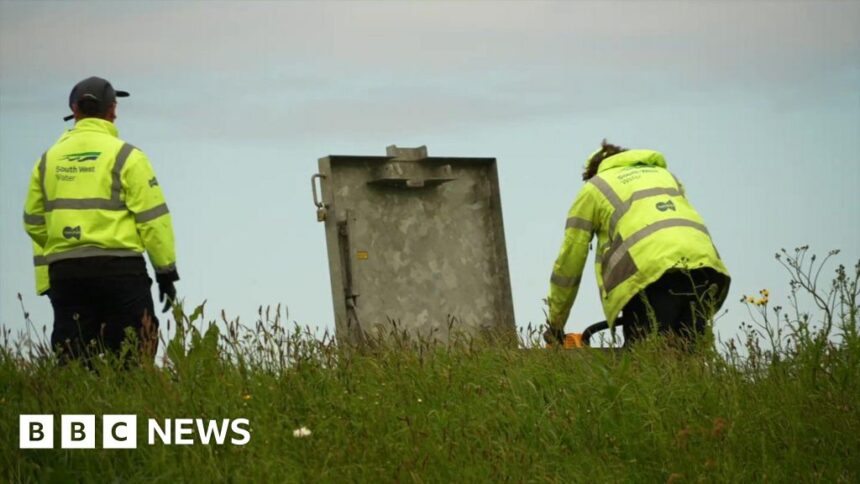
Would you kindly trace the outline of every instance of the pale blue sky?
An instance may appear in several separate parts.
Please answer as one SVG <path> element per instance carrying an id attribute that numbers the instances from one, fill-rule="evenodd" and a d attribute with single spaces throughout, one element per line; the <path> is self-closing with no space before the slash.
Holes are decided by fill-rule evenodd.
<path id="1" fill-rule="evenodd" d="M 809 244 L 821 254 L 831 248 L 844 249 L 839 261 L 853 265 L 860 252 L 860 2 L 421 2 L 107 2 L 29 2 L 0 0 L 0 322 L 15 330 L 24 328 L 16 294 L 22 293 L 36 323 L 51 326 L 50 302 L 34 295 L 30 247 L 20 220 L 32 163 L 71 123 L 63 123 L 69 90 L 78 80 L 96 74 L 133 95 L 121 101 L 117 123 L 121 137 L 144 150 L 152 161 L 173 213 L 181 280 L 177 287 L 190 305 L 208 299 L 207 314 L 213 318 L 221 309 L 250 323 L 258 305 L 286 303 L 293 321 L 331 329 L 333 320 L 323 226 L 316 223 L 308 184 L 320 157 L 330 154 L 383 155 L 385 145 L 428 146 L 431 155 L 497 157 L 517 324 L 540 323 L 549 274 L 561 240 L 566 212 L 579 188 L 582 162 L 604 137 L 628 147 L 660 149 L 705 220 L 734 279 L 726 316 L 716 324 L 720 335 L 732 335 L 746 314 L 739 296 L 768 286 L 778 302 L 784 298 L 787 279 L 771 255 L 779 248 Z M 566 329 L 574 331 L 602 318 L 591 266 Z"/>

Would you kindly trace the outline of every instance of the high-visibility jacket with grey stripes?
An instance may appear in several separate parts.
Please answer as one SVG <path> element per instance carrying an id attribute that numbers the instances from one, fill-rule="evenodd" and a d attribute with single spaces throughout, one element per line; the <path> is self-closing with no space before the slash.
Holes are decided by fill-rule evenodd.
<path id="1" fill-rule="evenodd" d="M 649 150 L 628 150 L 603 160 L 596 175 L 584 185 L 569 211 L 562 246 L 553 269 L 548 300 L 550 324 L 558 328 L 564 327 L 577 293 L 592 238 L 597 235 L 597 249 L 595 270 L 605 316 L 608 323 L 613 325 L 621 310 L 631 298 L 671 269 L 709 267 L 729 277 L 728 273 L 701 218 L 685 197 L 683 186 L 666 168 L 666 161 L 661 153 Z"/>
<path id="2" fill-rule="evenodd" d="M 104 119 L 85 118 L 78 121 L 73 129 L 66 131 L 55 144 L 37 162 L 33 170 L 24 210 L 24 226 L 31 238 L 40 248 L 45 261 L 50 264 L 60 260 L 98 256 L 139 256 L 146 250 L 157 274 L 176 274 L 174 240 L 171 218 L 162 192 L 150 163 L 142 151 L 119 139 L 114 124 Z"/>

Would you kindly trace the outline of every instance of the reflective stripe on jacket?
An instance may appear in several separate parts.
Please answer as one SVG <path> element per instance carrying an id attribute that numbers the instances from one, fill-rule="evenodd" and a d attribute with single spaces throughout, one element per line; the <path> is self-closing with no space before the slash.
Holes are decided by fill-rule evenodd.
<path id="1" fill-rule="evenodd" d="M 33 169 L 24 211 L 24 226 L 33 241 L 41 247 L 45 259 L 49 264 L 60 260 L 96 256 L 138 256 L 146 250 L 157 274 L 175 272 L 174 236 L 171 219 L 163 194 L 150 164 L 143 152 L 118 138 L 116 128 L 111 122 L 96 118 L 86 118 L 78 121 L 73 129 L 69 130 L 42 156 Z"/>
<path id="2" fill-rule="evenodd" d="M 629 150 L 605 159 L 601 164 L 596 175 L 582 188 L 568 213 L 564 240 L 552 273 L 548 300 L 550 323 L 555 327 L 564 327 L 577 293 L 592 237 L 597 234 L 597 250 L 595 270 L 606 320 L 611 326 L 630 298 L 658 279 L 669 269 L 709 267 L 729 277 L 728 273 L 701 218 L 685 197 L 683 186 L 667 169 L 663 154 L 649 150 Z"/>

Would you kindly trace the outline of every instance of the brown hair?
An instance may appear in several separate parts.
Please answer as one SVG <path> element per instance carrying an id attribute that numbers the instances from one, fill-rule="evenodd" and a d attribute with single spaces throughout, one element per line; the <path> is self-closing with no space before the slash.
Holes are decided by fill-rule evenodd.
<path id="1" fill-rule="evenodd" d="M 582 175 L 583 180 L 586 181 L 593 177 L 597 173 L 600 163 L 607 158 L 622 152 L 627 151 L 627 149 L 616 145 L 611 144 L 604 138 L 601 144 L 601 149 L 590 158 Z"/>

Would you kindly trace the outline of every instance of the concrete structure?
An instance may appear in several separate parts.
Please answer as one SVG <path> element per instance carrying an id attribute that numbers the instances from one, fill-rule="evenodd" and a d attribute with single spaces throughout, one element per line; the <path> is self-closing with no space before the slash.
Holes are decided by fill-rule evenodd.
<path id="1" fill-rule="evenodd" d="M 319 160 L 319 172 L 312 181 L 318 220 L 325 222 L 325 226 L 337 336 L 340 341 L 358 343 L 369 335 L 388 334 L 395 327 L 414 338 L 448 341 L 457 334 L 513 333 L 515 328 L 496 164 L 494 158 L 450 158 L 428 157 L 426 147 L 402 148 L 388 146 L 386 156 L 329 156 Z M 317 180 L 321 188 L 321 200 L 317 191 Z"/>

